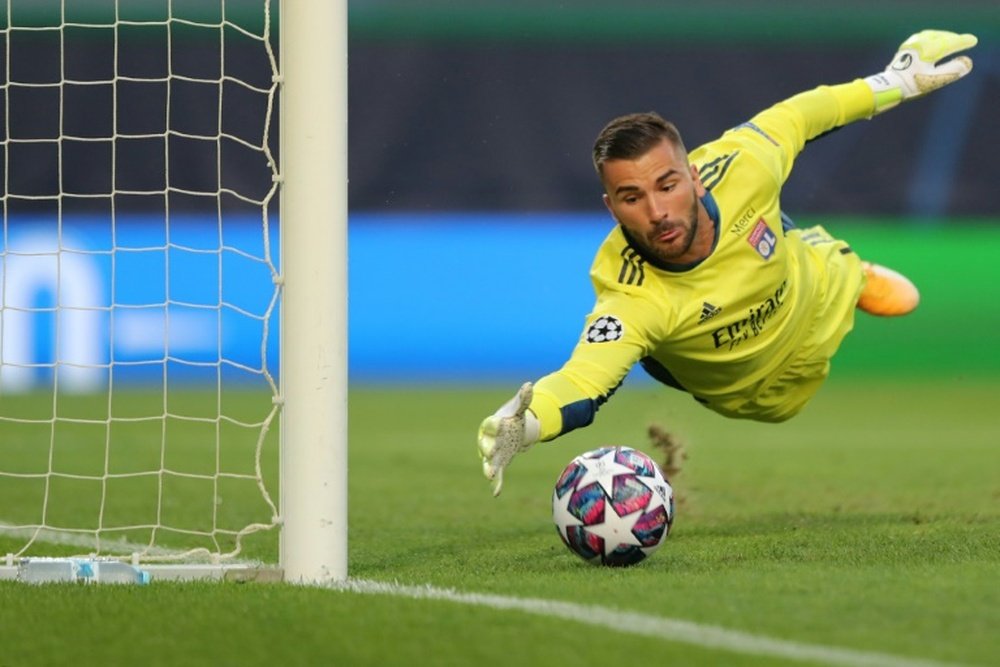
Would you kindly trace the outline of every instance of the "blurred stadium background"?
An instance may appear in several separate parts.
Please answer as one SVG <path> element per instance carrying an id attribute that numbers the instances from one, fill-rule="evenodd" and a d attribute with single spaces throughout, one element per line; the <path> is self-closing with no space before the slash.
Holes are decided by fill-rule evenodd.
<path id="1" fill-rule="evenodd" d="M 881 70 L 906 36 L 927 26 L 976 33 L 975 74 L 944 92 L 875 120 L 847 127 L 808 146 L 784 191 L 784 207 L 801 225 L 822 223 L 851 241 L 862 253 L 913 274 L 925 292 L 924 308 L 905 323 L 861 321 L 837 363 L 842 372 L 996 374 L 1000 359 L 991 342 L 1000 323 L 995 303 L 999 273 L 993 258 L 1000 219 L 995 161 L 1000 135 L 994 112 L 1000 96 L 1000 15 L 993 0 L 846 2 L 703 2 L 467 0 L 462 1 L 359 0 L 350 4 L 350 368 L 352 382 L 513 381 L 537 376 L 559 365 L 574 342 L 592 298 L 586 269 L 609 224 L 589 161 L 590 142 L 607 120 L 623 112 L 654 109 L 676 122 L 693 148 L 777 100 L 823 83 L 837 83 Z M 31 146 L 7 144 L 8 136 L 110 135 L 113 98 L 99 87 L 58 90 L 3 87 L 4 191 L 9 230 L 5 244 L 16 244 L 16 234 L 51 233 L 51 204 L 7 200 L 7 193 L 58 191 L 60 177 L 53 156 Z M 66 29 L 65 63 L 51 34 L 11 32 L 0 54 L 11 82 L 112 73 L 114 42 L 91 31 Z M 235 149 L 218 156 L 172 138 L 168 150 L 173 183 L 214 182 L 217 156 L 227 185 L 255 194 L 267 190 L 271 174 L 260 158 Z M 173 25 L 172 72 L 218 76 L 220 47 L 218 32 Z M 111 152 L 64 141 L 62 188 L 77 192 L 108 192 Z M 170 126 L 212 134 L 218 92 L 176 81 L 171 91 Z M 155 76 L 168 68 L 160 33 L 121 26 L 118 66 L 137 75 Z M 118 98 L 118 130 L 164 129 L 165 87 Z M 116 155 L 117 188 L 164 182 L 164 157 L 122 147 Z M 258 45 L 237 35 L 225 40 L 226 68 L 264 87 L 271 73 Z M 104 247 L 103 204 L 80 199 L 63 202 L 84 247 Z M 226 88 L 228 131 L 249 138 L 263 133 L 260 103 Z M 3 24 L 40 25 L 59 17 L 60 2 L 41 0 L 0 9 Z M 118 211 L 133 215 L 130 229 L 139 243 L 156 232 L 142 221 L 162 215 L 163 204 L 118 197 Z M 180 229 L 196 238 L 199 216 L 212 214 L 199 199 L 172 193 L 167 201 Z M 76 0 L 66 20 L 113 20 L 116 4 L 107 0 Z M 260 333 L 237 329 L 223 345 L 233 357 L 259 355 Z M 181 270 L 174 294 L 196 290 L 214 266 L 193 260 Z M 264 20 L 255 1 L 226 1 L 228 17 L 256 28 Z M 218 340 L 199 341 L 199 323 L 192 319 L 190 335 L 179 336 L 193 358 L 217 356 Z M 121 1 L 119 19 L 163 14 L 166 0 Z M 173 15 L 211 20 L 218 3 L 173 0 Z M 250 303 L 270 295 L 270 276 L 262 271 L 258 279 L 232 286 Z M 51 358 L 51 325 L 32 329 L 34 358 Z M 252 245 L 257 223 L 251 216 L 233 230 Z M 29 284 L 33 304 L 50 303 L 52 294 Z M 91 269 L 95 285 L 110 279 L 107 265 Z M 135 290 L 162 290 L 162 286 L 134 285 Z M 274 337 L 268 355 L 278 362 Z"/>

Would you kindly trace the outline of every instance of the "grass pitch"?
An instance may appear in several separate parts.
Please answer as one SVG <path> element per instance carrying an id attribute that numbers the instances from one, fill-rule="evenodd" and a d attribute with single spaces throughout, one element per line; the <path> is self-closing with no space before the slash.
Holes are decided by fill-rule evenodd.
<path id="1" fill-rule="evenodd" d="M 893 383 L 835 376 L 802 415 L 780 426 L 724 420 L 673 391 L 627 382 L 589 428 L 536 447 L 509 467 L 503 495 L 495 500 L 481 476 L 473 442 L 478 419 L 506 399 L 513 389 L 353 389 L 350 410 L 350 573 L 353 578 L 511 596 L 558 600 L 684 620 L 795 642 L 890 654 L 906 659 L 982 665 L 997 664 L 1000 653 L 1000 476 L 1000 419 L 994 405 L 1000 383 L 994 380 L 951 377 Z M 491 665 L 620 662 L 622 654 L 678 664 L 753 665 L 797 663 L 662 639 L 642 638 L 540 615 L 459 604 L 268 584 L 184 584 L 157 582 L 145 587 L 37 586 L 0 582 L 0 665 L 84 664 L 213 665 Z M 550 521 L 550 488 L 565 464 L 579 452 L 604 444 L 625 444 L 648 450 L 644 427 L 655 420 L 683 439 L 689 457 L 672 481 L 680 498 L 673 534 L 650 560 L 632 569 L 601 569 L 584 563 L 562 546 Z M 277 559 L 277 536 L 266 532 L 247 549 L 252 557 Z M 0 544 L 7 552 L 17 545 L 6 538 Z"/>

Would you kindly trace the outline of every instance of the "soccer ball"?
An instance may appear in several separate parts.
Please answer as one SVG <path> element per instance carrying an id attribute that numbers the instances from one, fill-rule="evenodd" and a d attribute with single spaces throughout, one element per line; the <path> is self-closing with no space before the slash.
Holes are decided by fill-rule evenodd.
<path id="1" fill-rule="evenodd" d="M 564 470 L 556 483 L 552 498 L 553 519 L 561 539 L 568 548 L 588 562 L 610 566 L 626 566 L 638 563 L 656 551 L 669 534 L 674 514 L 673 489 L 656 463 L 646 454 L 627 446 L 602 447 L 577 456 Z"/>

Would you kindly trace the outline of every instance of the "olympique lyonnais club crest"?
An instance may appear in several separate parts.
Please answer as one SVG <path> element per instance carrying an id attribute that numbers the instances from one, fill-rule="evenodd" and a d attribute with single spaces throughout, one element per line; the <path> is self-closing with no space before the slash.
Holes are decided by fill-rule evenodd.
<path id="1" fill-rule="evenodd" d="M 621 338 L 623 334 L 623 326 L 620 320 L 613 316 L 602 316 L 591 325 L 587 331 L 586 338 L 589 343 L 598 343 L 615 341 Z"/>
<path id="2" fill-rule="evenodd" d="M 748 237 L 749 244 L 766 260 L 770 259 L 776 246 L 777 237 L 768 226 L 762 217 L 758 222 Z"/>

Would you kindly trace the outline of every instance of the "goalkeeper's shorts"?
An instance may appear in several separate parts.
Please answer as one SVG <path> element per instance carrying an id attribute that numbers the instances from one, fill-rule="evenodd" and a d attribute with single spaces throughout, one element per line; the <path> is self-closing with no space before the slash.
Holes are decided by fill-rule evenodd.
<path id="1" fill-rule="evenodd" d="M 844 241 L 833 238 L 820 225 L 805 229 L 786 227 L 786 237 L 798 236 L 807 249 L 806 256 L 812 260 L 811 274 L 820 286 L 818 307 L 812 326 L 799 349 L 790 359 L 756 387 L 753 396 L 744 402 L 714 404 L 710 401 L 704 403 L 707 407 L 726 416 L 768 422 L 784 421 L 799 413 L 820 388 L 830 372 L 830 361 L 853 326 L 856 305 L 864 283 L 864 276 L 860 259 Z"/>

